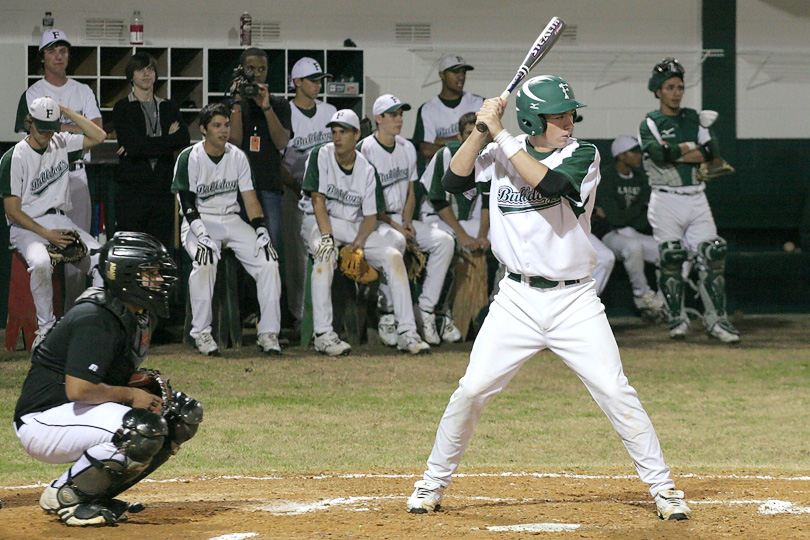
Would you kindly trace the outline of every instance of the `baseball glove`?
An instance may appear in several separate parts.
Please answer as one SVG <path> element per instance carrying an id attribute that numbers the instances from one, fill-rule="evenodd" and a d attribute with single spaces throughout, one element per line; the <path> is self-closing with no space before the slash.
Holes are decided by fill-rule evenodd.
<path id="1" fill-rule="evenodd" d="M 419 249 L 413 242 L 407 242 L 406 249 L 403 257 L 409 280 L 415 283 L 420 279 L 426 267 L 427 257 L 424 252 Z"/>
<path id="2" fill-rule="evenodd" d="M 159 371 L 155 369 L 151 369 L 141 368 L 132 375 L 129 381 L 128 386 L 142 389 L 161 398 L 162 406 L 160 411 L 167 411 L 172 403 L 173 393 L 169 381 L 163 377 Z"/>
<path id="3" fill-rule="evenodd" d="M 360 248 L 353 250 L 347 245 L 340 249 L 340 268 L 343 274 L 350 279 L 360 283 L 370 283 L 378 278 L 378 274 L 376 270 L 368 264 L 364 257 L 364 250 Z"/>
<path id="4" fill-rule="evenodd" d="M 722 157 L 718 157 L 708 162 L 701 163 L 698 169 L 697 178 L 700 181 L 706 182 L 719 177 L 734 173 L 735 169 Z"/>
<path id="5" fill-rule="evenodd" d="M 70 230 L 65 233 L 74 239 L 65 248 L 60 248 L 53 244 L 49 244 L 47 249 L 51 259 L 51 264 L 55 266 L 60 263 L 74 263 L 83 260 L 87 254 L 88 248 L 81 239 L 78 231 L 74 230 Z"/>

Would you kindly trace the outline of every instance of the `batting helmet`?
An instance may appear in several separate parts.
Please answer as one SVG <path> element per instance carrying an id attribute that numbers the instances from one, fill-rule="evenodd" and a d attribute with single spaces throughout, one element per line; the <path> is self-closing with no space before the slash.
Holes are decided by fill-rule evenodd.
<path id="1" fill-rule="evenodd" d="M 662 86 L 665 81 L 673 77 L 678 77 L 684 80 L 684 69 L 676 58 L 664 58 L 664 59 L 653 67 L 651 76 L 648 82 L 648 89 L 654 93 Z"/>
<path id="2" fill-rule="evenodd" d="M 552 114 L 558 114 L 586 106 L 576 101 L 573 91 L 565 80 L 557 76 L 541 75 L 530 79 L 523 84 L 516 97 L 516 107 L 518 123 L 523 131 L 532 136 L 542 134 L 546 128 L 546 121 L 543 115 Z"/>
<path id="3" fill-rule="evenodd" d="M 155 238 L 149 234 L 138 232 L 118 232 L 101 248 L 98 266 L 107 289 L 120 300 L 131 303 L 148 310 L 161 317 L 169 318 L 169 294 L 176 281 L 176 266 L 165 247 Z M 142 271 L 157 270 L 162 280 L 151 280 L 146 276 L 142 276 Z"/>

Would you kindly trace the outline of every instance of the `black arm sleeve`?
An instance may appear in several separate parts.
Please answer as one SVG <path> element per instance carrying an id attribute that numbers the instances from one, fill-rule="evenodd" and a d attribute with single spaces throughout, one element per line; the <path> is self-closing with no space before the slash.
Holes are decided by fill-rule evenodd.
<path id="1" fill-rule="evenodd" d="M 482 194 L 481 198 L 482 204 L 482 209 L 489 209 L 489 195 L 488 193 L 486 194 Z"/>
<path id="2" fill-rule="evenodd" d="M 546 198 L 557 198 L 562 196 L 576 193 L 576 190 L 567 177 L 560 173 L 556 172 L 552 169 L 547 172 L 545 176 L 541 181 L 534 189 Z"/>
<path id="3" fill-rule="evenodd" d="M 196 207 L 196 195 L 188 190 L 181 190 L 177 192 L 180 202 L 183 215 L 189 223 L 200 218 L 200 216 Z"/>
<path id="4" fill-rule="evenodd" d="M 473 172 L 466 176 L 460 176 L 456 174 L 448 167 L 442 179 L 442 185 L 445 190 L 450 193 L 457 194 L 464 192 L 475 187 L 475 181 Z"/>

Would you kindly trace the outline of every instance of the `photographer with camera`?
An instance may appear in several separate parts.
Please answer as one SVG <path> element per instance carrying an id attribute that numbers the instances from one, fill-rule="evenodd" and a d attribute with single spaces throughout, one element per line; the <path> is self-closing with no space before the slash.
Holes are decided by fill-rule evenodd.
<path id="1" fill-rule="evenodd" d="M 251 167 L 257 192 L 263 208 L 267 227 L 274 247 L 280 245 L 282 184 L 281 169 L 282 152 L 286 147 L 292 133 L 289 105 L 284 98 L 271 96 L 265 83 L 268 70 L 268 57 L 264 50 L 257 48 L 248 48 L 242 54 L 229 91 L 232 98 L 231 113 L 231 133 L 229 142 L 239 147 L 247 154 Z"/>

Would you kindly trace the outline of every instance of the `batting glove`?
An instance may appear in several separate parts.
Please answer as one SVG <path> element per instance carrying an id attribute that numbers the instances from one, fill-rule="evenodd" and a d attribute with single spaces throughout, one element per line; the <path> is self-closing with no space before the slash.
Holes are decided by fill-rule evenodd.
<path id="1" fill-rule="evenodd" d="M 260 251 L 264 250 L 267 261 L 273 260 L 278 261 L 278 255 L 272 244 L 267 227 L 259 227 L 256 229 L 257 237 L 255 247 L 254 256 L 258 256 Z"/>
<path id="2" fill-rule="evenodd" d="M 198 265 L 216 264 L 220 258 L 220 250 L 216 243 L 211 239 L 209 235 L 205 234 L 198 238 L 197 250 L 195 256 L 195 260 Z"/>
<path id="3" fill-rule="evenodd" d="M 327 261 L 330 257 L 337 258 L 338 251 L 334 241 L 332 234 L 323 234 L 320 240 L 314 256 L 315 259 L 321 261 Z"/>

